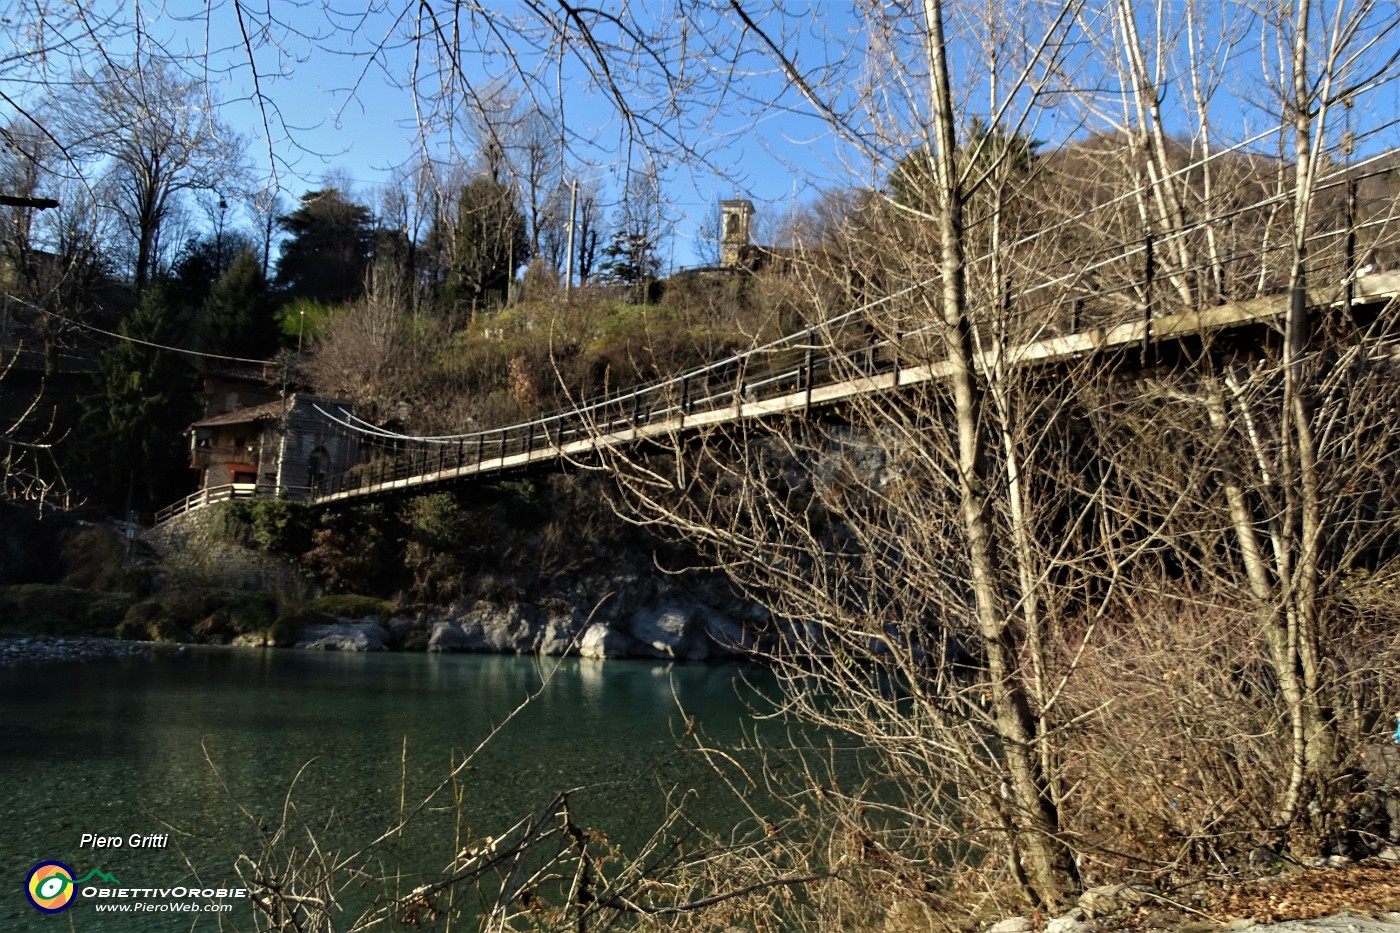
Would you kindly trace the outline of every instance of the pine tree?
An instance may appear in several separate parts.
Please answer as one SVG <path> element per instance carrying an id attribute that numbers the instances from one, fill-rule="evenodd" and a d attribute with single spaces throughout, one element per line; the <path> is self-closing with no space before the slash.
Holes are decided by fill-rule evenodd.
<path id="1" fill-rule="evenodd" d="M 602 275 L 609 281 L 632 286 L 636 300 L 645 301 L 649 298 L 650 285 L 660 272 L 660 261 L 656 254 L 656 245 L 652 238 L 643 233 L 618 230 L 604 251 L 605 261 L 601 268 Z"/>
<path id="2" fill-rule="evenodd" d="M 335 188 L 306 193 L 297 210 L 278 220 L 290 236 L 283 244 L 276 275 L 277 285 L 293 298 L 309 298 L 330 304 L 348 301 L 362 294 L 378 234 L 374 217 L 369 208 L 351 201 Z"/>
<path id="3" fill-rule="evenodd" d="M 473 312 L 505 303 L 516 270 L 531 258 L 525 218 L 519 209 L 514 189 L 483 175 L 460 188 L 453 215 L 440 218 L 429 235 L 428 247 L 437 274 L 442 284 L 441 295 L 448 303 L 466 306 Z"/>
<path id="4" fill-rule="evenodd" d="M 96 392 L 87 401 L 80 428 L 88 481 L 94 495 L 108 507 L 149 512 L 185 494 L 188 481 L 187 452 L 182 434 L 199 413 L 193 389 L 191 368 L 179 354 L 158 348 L 175 344 L 181 329 L 164 286 L 155 283 L 146 290 L 139 304 L 119 328 L 121 338 L 103 353 L 96 379 Z"/>
<path id="5" fill-rule="evenodd" d="M 224 275 L 214 284 L 203 306 L 200 330 L 201 345 L 205 352 L 247 358 L 261 359 L 275 352 L 278 333 L 265 280 L 257 256 L 245 250 L 235 258 Z"/>

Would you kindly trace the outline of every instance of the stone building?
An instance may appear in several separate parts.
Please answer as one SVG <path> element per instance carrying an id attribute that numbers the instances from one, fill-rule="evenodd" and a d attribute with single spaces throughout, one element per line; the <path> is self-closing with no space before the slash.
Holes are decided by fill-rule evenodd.
<path id="1" fill-rule="evenodd" d="M 255 487 L 254 495 L 304 498 L 330 475 L 349 469 L 359 452 L 355 438 L 337 430 L 322 411 L 342 419 L 353 410 L 350 401 L 298 392 L 283 393 L 267 379 L 267 370 L 209 372 L 204 377 L 205 417 L 190 426 L 190 467 L 198 472 L 197 485 L 202 491 L 232 484 Z"/>
<path id="2" fill-rule="evenodd" d="M 754 206 L 751 201 L 744 199 L 720 200 L 722 222 L 720 250 L 721 267 L 732 268 L 739 266 L 751 241 L 752 218 L 754 213 Z"/>

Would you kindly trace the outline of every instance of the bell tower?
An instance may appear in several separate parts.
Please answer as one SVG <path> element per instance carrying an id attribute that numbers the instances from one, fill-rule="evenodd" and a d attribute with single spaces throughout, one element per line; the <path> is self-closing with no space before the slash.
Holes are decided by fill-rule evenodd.
<path id="1" fill-rule="evenodd" d="M 720 242 L 721 266 L 729 269 L 739 265 L 744 247 L 751 244 L 751 223 L 754 207 L 751 201 L 744 199 L 720 200 L 722 226 Z"/>

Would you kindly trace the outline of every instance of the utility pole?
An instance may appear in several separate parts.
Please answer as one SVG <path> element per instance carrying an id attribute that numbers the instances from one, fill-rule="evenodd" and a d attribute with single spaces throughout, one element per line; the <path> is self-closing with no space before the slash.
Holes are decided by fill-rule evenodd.
<path id="1" fill-rule="evenodd" d="M 577 188 L 577 177 L 570 182 L 571 189 L 570 214 L 568 223 L 567 252 L 565 280 L 565 290 L 566 300 L 570 297 L 573 279 L 574 257 L 574 242 L 576 214 Z"/>

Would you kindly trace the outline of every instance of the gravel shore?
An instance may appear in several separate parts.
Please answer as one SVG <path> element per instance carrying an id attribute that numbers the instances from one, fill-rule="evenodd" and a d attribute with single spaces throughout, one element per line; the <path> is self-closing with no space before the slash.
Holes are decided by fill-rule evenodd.
<path id="1" fill-rule="evenodd" d="M 150 643 L 130 642 L 107 638 L 81 637 L 26 636 L 0 639 L 0 668 L 22 665 L 72 661 L 84 661 L 118 657 L 137 657 L 149 655 L 154 649 Z"/>

